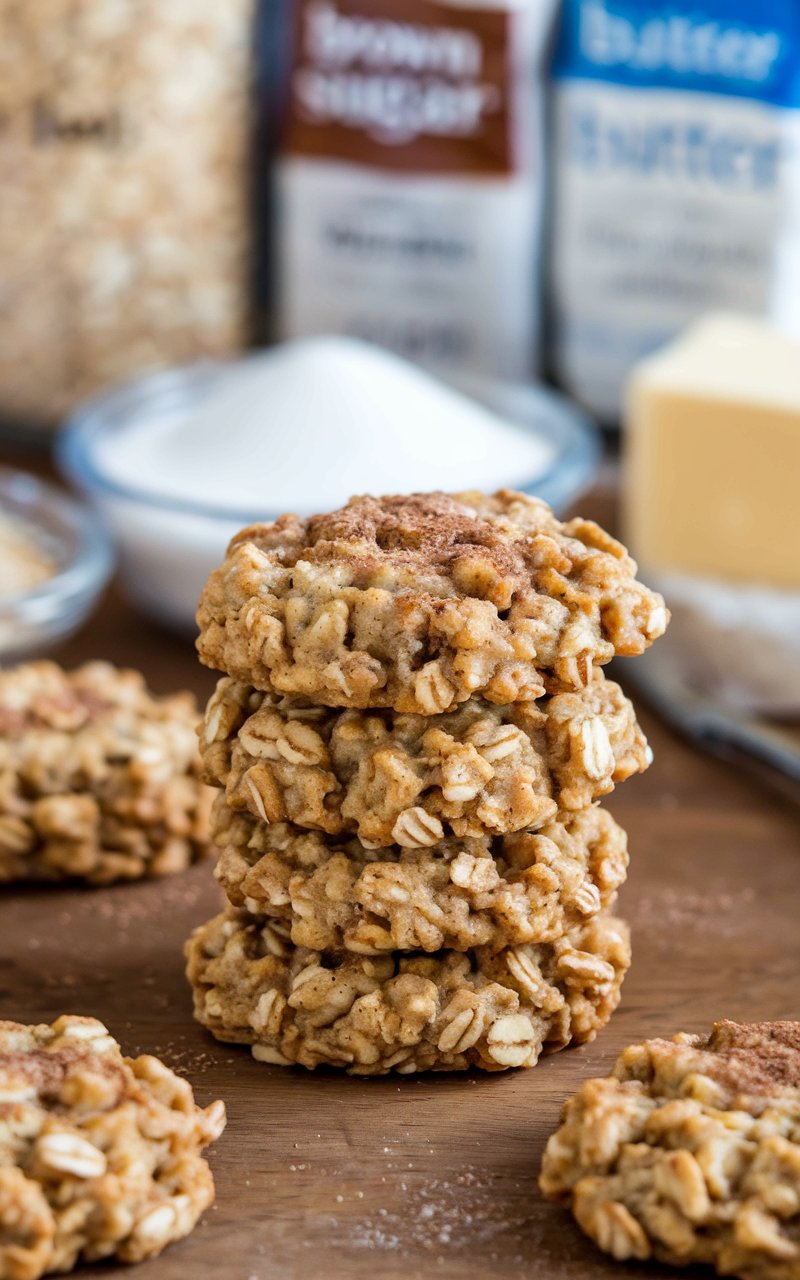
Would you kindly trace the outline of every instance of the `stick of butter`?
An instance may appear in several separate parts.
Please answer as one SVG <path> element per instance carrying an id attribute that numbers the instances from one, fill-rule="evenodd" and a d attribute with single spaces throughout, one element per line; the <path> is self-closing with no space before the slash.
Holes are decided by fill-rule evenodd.
<path id="1" fill-rule="evenodd" d="M 713 313 L 687 330 L 679 339 L 638 364 L 629 379 L 626 397 L 626 454 L 623 482 L 624 537 L 646 574 L 678 573 L 791 588 L 800 588 L 800 344 L 757 318 Z"/>

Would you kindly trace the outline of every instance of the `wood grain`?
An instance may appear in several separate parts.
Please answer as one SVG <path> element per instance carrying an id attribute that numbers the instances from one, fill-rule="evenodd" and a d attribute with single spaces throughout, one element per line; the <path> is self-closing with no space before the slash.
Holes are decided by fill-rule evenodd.
<path id="1" fill-rule="evenodd" d="M 256 1065 L 247 1052 L 217 1044 L 192 1021 L 180 947 L 191 928 L 217 909 L 219 896 L 207 865 L 171 881 L 94 891 L 5 891 L 0 902 L 0 1017 L 36 1022 L 69 1010 L 101 1017 L 129 1052 L 153 1051 L 191 1079 L 203 1104 L 220 1095 L 229 1107 L 229 1126 L 211 1154 L 218 1190 L 217 1203 L 191 1238 L 130 1274 L 150 1280 L 213 1276 L 231 1280 L 332 1280 L 507 1277 L 511 1280 L 592 1280 L 596 1277 L 677 1275 L 698 1280 L 706 1272 L 613 1264 L 594 1251 L 566 1214 L 544 1203 L 535 1185 L 543 1144 L 557 1122 L 561 1102 L 588 1075 L 606 1073 L 622 1045 L 647 1036 L 705 1030 L 715 1018 L 800 1017 L 800 852 L 796 814 L 744 775 L 698 754 L 643 711 L 642 719 L 656 754 L 651 772 L 620 787 L 608 804 L 629 832 L 633 866 L 620 906 L 634 928 L 634 962 L 617 1016 L 593 1045 L 545 1059 L 534 1071 L 494 1076 L 359 1080 Z M 214 680 L 194 660 L 192 644 L 161 632 L 112 595 L 89 626 L 58 655 L 69 665 L 94 656 L 139 666 L 160 692 L 188 685 L 205 697 Z M 120 1274 L 117 1268 L 95 1267 L 78 1272 L 89 1280 Z"/>

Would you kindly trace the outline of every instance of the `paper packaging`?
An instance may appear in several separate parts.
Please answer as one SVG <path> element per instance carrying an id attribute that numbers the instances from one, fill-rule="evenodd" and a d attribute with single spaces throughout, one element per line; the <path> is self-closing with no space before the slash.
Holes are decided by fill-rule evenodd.
<path id="1" fill-rule="evenodd" d="M 83 397 L 152 366 L 236 352 L 246 341 L 248 314 L 248 136 L 253 0 L 29 0 L 0 2 L 0 416 L 28 424 L 53 425 Z"/>
<path id="2" fill-rule="evenodd" d="M 565 0 L 552 71 L 554 99 L 552 269 L 555 345 L 552 364 L 560 383 L 605 421 L 617 422 L 623 378 L 638 358 L 666 342 L 689 321 L 712 307 L 764 315 L 800 334 L 800 5 L 786 0 Z"/>
<path id="3" fill-rule="evenodd" d="M 286 338 L 331 331 L 373 340 L 453 378 L 466 374 L 525 381 L 537 371 L 539 275 L 544 163 L 542 105 L 545 46 L 554 10 L 553 0 L 352 0 L 294 0 L 280 34 L 286 48 L 285 115 L 274 176 L 272 209 L 276 336 Z"/>

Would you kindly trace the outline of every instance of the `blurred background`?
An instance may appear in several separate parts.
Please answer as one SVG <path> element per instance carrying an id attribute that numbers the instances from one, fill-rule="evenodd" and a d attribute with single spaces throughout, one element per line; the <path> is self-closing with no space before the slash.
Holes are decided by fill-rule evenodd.
<path id="1" fill-rule="evenodd" d="M 234 0 L 0 0 L 0 565 L 0 651 L 6 660 L 50 648 L 88 618 L 116 560 L 132 606 L 188 637 L 199 587 L 237 528 L 254 519 L 327 508 L 357 491 L 514 486 L 541 495 L 563 513 L 577 501 L 619 528 L 649 581 L 664 590 L 675 617 L 667 640 L 640 664 L 649 696 L 679 725 L 718 749 L 744 752 L 787 779 L 799 777 L 794 726 L 800 716 L 800 551 L 796 491 L 800 467 L 800 8 L 790 0 Z"/>

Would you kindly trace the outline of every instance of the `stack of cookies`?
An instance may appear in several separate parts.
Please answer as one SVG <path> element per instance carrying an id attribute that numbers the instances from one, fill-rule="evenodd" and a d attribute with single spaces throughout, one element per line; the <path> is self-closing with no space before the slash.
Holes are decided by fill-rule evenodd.
<path id="1" fill-rule="evenodd" d="M 226 673 L 208 705 L 201 742 L 206 778 L 220 789 L 213 821 L 228 909 L 196 931 L 186 949 L 197 1018 L 221 1040 L 246 1043 L 260 1062 L 336 1066 L 358 1074 L 533 1066 L 541 1053 L 591 1039 L 614 1011 L 630 956 L 627 927 L 610 913 L 627 868 L 626 834 L 595 801 L 649 762 L 649 751 L 627 698 L 600 670 L 615 654 L 640 654 L 667 626 L 664 601 L 635 580 L 635 565 L 620 545 L 589 521 L 559 522 L 543 502 L 505 490 L 491 497 L 475 494 L 354 499 L 339 512 L 304 520 L 291 516 L 241 531 L 205 589 L 199 612 L 201 660 Z"/>

